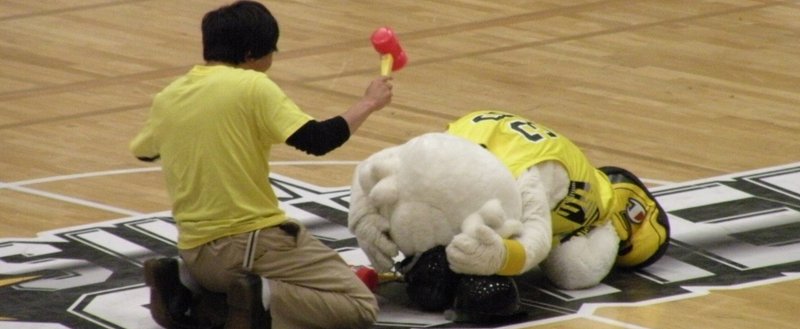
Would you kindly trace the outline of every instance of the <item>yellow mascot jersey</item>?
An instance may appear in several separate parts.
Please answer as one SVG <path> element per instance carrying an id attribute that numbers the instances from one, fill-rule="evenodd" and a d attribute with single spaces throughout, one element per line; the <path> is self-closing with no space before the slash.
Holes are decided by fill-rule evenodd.
<path id="1" fill-rule="evenodd" d="M 527 169 L 541 162 L 551 160 L 558 161 L 566 170 L 570 179 L 569 193 L 552 211 L 553 233 L 557 240 L 585 232 L 588 228 L 606 222 L 613 195 L 613 190 L 607 176 L 592 166 L 581 150 L 566 138 L 545 127 L 518 116 L 500 111 L 478 111 L 469 114 L 449 124 L 447 132 L 453 135 L 462 137 L 484 146 L 504 163 L 516 178 L 520 177 Z"/>

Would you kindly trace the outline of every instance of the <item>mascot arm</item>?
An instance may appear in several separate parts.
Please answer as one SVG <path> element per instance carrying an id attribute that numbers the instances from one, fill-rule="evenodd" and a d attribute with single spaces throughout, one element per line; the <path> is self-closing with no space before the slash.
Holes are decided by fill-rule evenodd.
<path id="1" fill-rule="evenodd" d="M 462 224 L 462 233 L 455 236 L 447 248 L 448 259 L 451 269 L 458 273 L 481 275 L 505 275 L 510 276 L 522 274 L 542 262 L 549 254 L 552 244 L 551 206 L 557 198 L 550 198 L 554 193 L 563 198 L 563 187 L 569 183 L 566 173 L 560 165 L 554 162 L 545 164 L 544 170 L 538 166 L 533 167 L 524 173 L 516 182 L 521 195 L 522 215 L 520 220 L 507 220 L 498 200 L 490 200 L 476 213 L 469 216 Z M 542 174 L 548 175 L 547 179 L 542 179 Z"/>
<path id="2" fill-rule="evenodd" d="M 348 218 L 348 228 L 356 236 L 358 243 L 376 270 L 380 272 L 390 271 L 394 264 L 393 257 L 399 253 L 398 245 L 389 237 L 390 224 L 389 219 L 381 214 L 379 208 L 396 201 L 396 188 L 393 177 L 391 174 L 393 161 L 389 150 L 368 159 L 357 167 L 351 188 L 350 212 Z"/>
<path id="3" fill-rule="evenodd" d="M 544 260 L 549 253 L 552 245 L 552 232 L 551 209 L 549 198 L 550 189 L 544 182 L 539 167 L 532 167 L 518 178 L 518 186 L 521 194 L 522 208 L 522 227 L 519 234 L 512 240 L 507 243 L 511 246 L 508 253 L 509 264 L 517 264 L 521 262 L 523 265 L 504 269 L 498 274 L 507 275 L 516 275 L 526 272 Z M 523 252 L 523 255 L 518 255 Z"/>

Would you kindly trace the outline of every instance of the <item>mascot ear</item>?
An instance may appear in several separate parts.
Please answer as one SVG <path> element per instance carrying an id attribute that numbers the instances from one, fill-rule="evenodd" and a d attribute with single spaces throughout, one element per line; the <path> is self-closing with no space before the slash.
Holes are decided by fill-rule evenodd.
<path id="1" fill-rule="evenodd" d="M 393 265 L 393 259 L 398 253 L 398 246 L 389 238 L 390 225 L 387 210 L 397 202 L 397 190 L 393 168 L 397 168 L 396 148 L 389 148 L 375 154 L 357 166 L 353 181 L 350 206 L 348 217 L 348 227 L 355 235 L 361 247 L 377 271 L 388 271 Z"/>
<path id="2" fill-rule="evenodd" d="M 394 147 L 377 153 L 361 163 L 357 169 L 357 178 L 360 185 L 364 191 L 371 191 L 374 185 L 386 178 L 395 175 L 400 165 L 396 153 L 398 148 Z"/>
<path id="3" fill-rule="evenodd" d="M 391 176 L 380 181 L 375 185 L 369 193 L 369 197 L 377 208 L 380 209 L 397 203 L 399 197 L 396 180 L 395 176 Z"/>

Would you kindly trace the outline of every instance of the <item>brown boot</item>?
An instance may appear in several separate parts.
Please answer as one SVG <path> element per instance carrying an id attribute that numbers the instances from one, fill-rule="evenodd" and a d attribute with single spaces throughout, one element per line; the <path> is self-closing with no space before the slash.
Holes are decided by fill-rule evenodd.
<path id="1" fill-rule="evenodd" d="M 224 328 L 228 313 L 227 298 L 225 294 L 212 292 L 202 288 L 201 292 L 195 295 L 193 300 L 193 304 L 190 312 L 192 320 L 197 324 L 197 329 L 220 329 Z"/>
<path id="2" fill-rule="evenodd" d="M 262 302 L 262 287 L 261 280 L 257 275 L 249 274 L 245 277 L 237 280 L 229 287 L 227 295 L 228 309 L 228 315 L 224 329 L 267 329 L 271 328 L 271 318 L 268 312 L 264 308 Z"/>
<path id="3" fill-rule="evenodd" d="M 150 287 L 150 312 L 155 322 L 163 327 L 171 329 L 196 328 L 196 323 L 187 315 L 192 299 L 192 295 L 190 290 L 181 284 L 178 272 L 178 260 L 174 258 L 156 258 L 145 261 L 144 266 L 145 283 Z"/>

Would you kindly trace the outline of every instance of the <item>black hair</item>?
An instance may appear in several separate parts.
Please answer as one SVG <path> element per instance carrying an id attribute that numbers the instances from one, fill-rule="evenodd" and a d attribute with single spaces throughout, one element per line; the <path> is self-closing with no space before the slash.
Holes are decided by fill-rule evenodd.
<path id="1" fill-rule="evenodd" d="M 277 43 L 279 36 L 279 30 L 277 21 L 263 4 L 253 1 L 242 0 L 206 13 L 202 21 L 203 56 L 206 61 L 218 61 L 233 64 L 242 64 L 247 58 L 257 59 L 277 51 Z"/>

